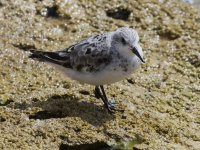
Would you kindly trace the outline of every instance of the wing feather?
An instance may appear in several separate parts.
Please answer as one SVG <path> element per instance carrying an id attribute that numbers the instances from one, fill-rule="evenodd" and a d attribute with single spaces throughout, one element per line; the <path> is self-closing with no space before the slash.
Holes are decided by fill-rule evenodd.
<path id="1" fill-rule="evenodd" d="M 29 56 L 32 58 L 36 58 L 39 59 L 43 61 L 46 61 L 69 68 L 82 72 L 86 71 L 87 72 L 95 72 L 100 70 L 110 63 L 112 58 L 110 54 L 110 50 L 107 43 L 106 38 L 106 34 L 101 34 L 85 39 L 67 48 L 60 51 L 54 52 L 45 52 L 33 50 L 30 52 L 33 53 Z"/>
<path id="2" fill-rule="evenodd" d="M 70 57 L 70 62 L 74 69 L 78 71 L 80 71 L 95 72 L 100 70 L 106 66 L 107 64 L 111 62 L 110 50 L 106 43 L 106 35 L 99 34 L 101 35 L 94 36 L 74 46 L 74 50 L 71 52 Z"/>

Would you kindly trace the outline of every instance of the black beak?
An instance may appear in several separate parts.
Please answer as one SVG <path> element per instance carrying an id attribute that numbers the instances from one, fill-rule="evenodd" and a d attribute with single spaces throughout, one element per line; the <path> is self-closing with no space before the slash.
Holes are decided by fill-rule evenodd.
<path id="1" fill-rule="evenodd" d="M 134 54 L 144 63 L 145 63 L 145 62 L 141 56 L 140 55 L 136 47 L 134 47 L 131 49 Z"/>

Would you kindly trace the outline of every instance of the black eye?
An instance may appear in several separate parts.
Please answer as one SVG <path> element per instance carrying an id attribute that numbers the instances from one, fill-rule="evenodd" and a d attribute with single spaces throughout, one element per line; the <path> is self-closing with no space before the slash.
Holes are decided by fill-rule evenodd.
<path id="1" fill-rule="evenodd" d="M 126 40 L 122 37 L 121 36 L 121 41 L 124 46 L 126 44 Z"/>

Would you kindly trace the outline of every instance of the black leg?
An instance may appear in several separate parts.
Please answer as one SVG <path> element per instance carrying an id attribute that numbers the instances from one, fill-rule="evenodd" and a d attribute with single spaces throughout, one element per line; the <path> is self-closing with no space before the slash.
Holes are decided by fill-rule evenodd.
<path id="1" fill-rule="evenodd" d="M 111 111 L 115 110 L 113 105 L 109 102 L 104 89 L 103 85 L 99 85 L 101 86 L 96 86 L 95 89 L 95 95 L 97 98 L 101 98 L 104 104 L 104 105 L 109 112 L 113 112 Z"/>
<path id="2" fill-rule="evenodd" d="M 105 103 L 105 99 L 100 88 L 100 86 L 96 86 L 95 89 L 95 97 L 97 98 L 101 98 L 104 103 Z"/>
<path id="3" fill-rule="evenodd" d="M 104 103 L 105 107 L 107 108 L 109 112 L 113 112 L 111 111 L 115 110 L 114 105 L 111 103 L 109 101 L 106 95 L 103 85 L 100 85 L 101 91 L 102 91 L 105 102 Z"/>
<path id="4" fill-rule="evenodd" d="M 101 98 L 102 94 L 101 96 L 101 90 L 100 92 L 99 86 L 95 86 L 95 88 L 94 92 L 95 96 L 97 99 Z"/>

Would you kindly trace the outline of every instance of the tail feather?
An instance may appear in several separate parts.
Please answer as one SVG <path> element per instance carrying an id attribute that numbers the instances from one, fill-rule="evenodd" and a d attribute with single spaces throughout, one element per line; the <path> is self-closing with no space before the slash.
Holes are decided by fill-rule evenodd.
<path id="1" fill-rule="evenodd" d="M 28 51 L 32 53 L 29 55 L 29 58 L 43 60 L 45 60 L 45 55 L 44 54 L 45 52 L 34 50 L 30 50 Z"/>
<path id="2" fill-rule="evenodd" d="M 28 58 L 37 59 L 40 61 L 48 62 L 53 63 L 59 65 L 66 66 L 66 67 L 68 66 L 69 68 L 70 62 L 69 62 L 70 60 L 68 55 L 63 55 L 63 53 L 58 51 L 59 52 L 46 52 L 35 50 L 28 50 L 32 53 L 28 56 L 30 57 Z"/>

